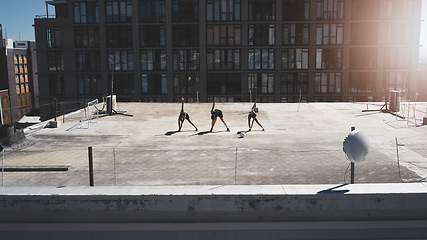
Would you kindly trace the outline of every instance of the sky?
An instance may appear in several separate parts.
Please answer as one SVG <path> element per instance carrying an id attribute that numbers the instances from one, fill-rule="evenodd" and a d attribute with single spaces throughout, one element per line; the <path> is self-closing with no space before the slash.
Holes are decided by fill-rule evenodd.
<path id="1" fill-rule="evenodd" d="M 32 26 L 34 23 L 34 19 L 36 15 L 46 15 L 46 0 L 0 0 L 0 23 L 3 27 L 3 38 L 10 38 L 16 40 L 31 41 L 35 40 L 34 28 Z M 422 19 L 424 20 L 421 24 L 421 32 L 420 45 L 422 45 L 419 56 L 427 61 L 427 0 L 422 0 L 423 2 Z M 50 13 L 54 13 L 54 9 L 52 6 L 48 8 Z"/>

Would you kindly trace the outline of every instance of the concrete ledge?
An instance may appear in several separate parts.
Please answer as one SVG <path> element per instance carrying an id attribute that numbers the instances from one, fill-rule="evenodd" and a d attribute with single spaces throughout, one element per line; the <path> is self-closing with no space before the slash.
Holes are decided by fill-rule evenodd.
<path id="1" fill-rule="evenodd" d="M 145 237 L 183 239 L 218 239 L 213 236 L 224 238 L 243 239 L 364 239 L 404 238 L 419 239 L 427 239 L 427 186 L 421 183 L 411 184 L 365 184 L 343 185 L 285 185 L 263 186 L 162 186 L 114 187 L 2 187 L 0 197 L 0 230 L 6 237 L 25 238 L 39 236 L 45 239 L 56 239 L 65 235 L 60 232 L 67 232 L 68 238 L 91 239 L 95 236 L 104 239 L 123 237 L 127 239 L 139 239 Z"/>

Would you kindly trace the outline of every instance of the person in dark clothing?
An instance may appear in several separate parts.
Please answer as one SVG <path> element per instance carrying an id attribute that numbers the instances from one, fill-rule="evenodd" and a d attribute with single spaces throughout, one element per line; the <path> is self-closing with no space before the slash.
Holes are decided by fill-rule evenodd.
<path id="1" fill-rule="evenodd" d="M 184 111 L 184 99 L 182 96 L 181 103 L 182 101 L 182 106 L 180 114 L 178 118 L 178 127 L 179 127 L 178 131 L 182 131 L 181 130 L 184 120 L 187 120 L 195 129 L 195 131 L 198 131 L 198 128 L 191 122 L 189 114 Z"/>
<path id="2" fill-rule="evenodd" d="M 221 110 L 215 108 L 216 97 L 215 96 L 213 103 L 213 105 L 211 111 L 211 120 L 212 120 L 210 132 L 212 132 L 214 126 L 216 122 L 218 117 L 220 118 L 226 128 L 228 132 L 230 131 L 223 117 L 223 114 Z"/>
<path id="3" fill-rule="evenodd" d="M 255 120 L 256 122 L 262 129 L 263 132 L 264 130 L 264 129 L 262 125 L 261 125 L 256 117 L 257 116 L 255 112 L 256 106 L 256 98 L 253 106 L 251 110 L 248 114 L 248 124 L 249 130 L 247 131 L 251 131 L 251 130 L 253 126 Z M 252 118 L 252 123 L 251 121 Z"/>

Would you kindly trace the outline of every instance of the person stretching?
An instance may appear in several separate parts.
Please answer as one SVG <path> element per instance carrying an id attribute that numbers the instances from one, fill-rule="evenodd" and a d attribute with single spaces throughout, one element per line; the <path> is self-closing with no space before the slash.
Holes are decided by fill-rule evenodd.
<path id="1" fill-rule="evenodd" d="M 247 131 L 251 131 L 251 130 L 253 126 L 255 120 L 256 122 L 262 129 L 263 132 L 264 130 L 264 129 L 262 125 L 261 125 L 256 117 L 257 116 L 254 109 L 256 108 L 256 98 L 253 106 L 251 110 L 248 115 L 248 124 L 249 130 Z M 252 122 L 250 121 L 251 119 L 252 117 Z"/>
<path id="2" fill-rule="evenodd" d="M 180 114 L 178 118 L 178 127 L 179 127 L 178 131 L 181 131 L 181 129 L 185 119 L 195 128 L 195 131 L 198 131 L 198 128 L 191 122 L 189 114 L 184 111 L 184 99 L 182 96 L 181 103 L 182 101 L 182 106 Z"/>
<path id="3" fill-rule="evenodd" d="M 216 100 L 216 98 L 215 96 L 213 103 L 213 105 L 211 111 L 211 118 L 212 120 L 210 132 L 212 132 L 214 126 L 216 122 L 218 117 L 220 118 L 226 128 L 228 132 L 230 131 L 225 121 L 224 120 L 222 111 L 218 109 L 214 109 Z"/>

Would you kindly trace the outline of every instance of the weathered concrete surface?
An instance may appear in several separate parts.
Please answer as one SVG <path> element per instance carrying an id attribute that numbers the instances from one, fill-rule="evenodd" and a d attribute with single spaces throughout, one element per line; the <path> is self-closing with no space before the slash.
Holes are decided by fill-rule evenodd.
<path id="1" fill-rule="evenodd" d="M 427 187 L 422 183 L 411 184 L 364 184 L 342 185 L 279 185 L 257 186 L 158 186 L 136 187 L 65 187 L 61 188 L 49 187 L 4 187 L 0 196 L 0 230 L 3 237 L 17 238 L 21 237 L 32 238 L 39 236 L 45 239 L 54 239 L 60 237 L 66 239 L 113 239 L 120 236 L 129 239 L 137 239 L 142 237 L 184 239 L 279 239 L 427 239 Z"/>
<path id="2" fill-rule="evenodd" d="M 368 105 L 360 103 L 305 103 L 300 105 L 298 110 L 298 104 L 259 103 L 258 119 L 267 130 L 263 131 L 255 124 L 253 131 L 246 133 L 242 139 L 238 132 L 248 130 L 247 115 L 252 105 L 248 103 L 217 103 L 216 107 L 222 110 L 231 132 L 226 132 L 223 124 L 218 120 L 213 132 L 209 134 L 211 103 L 186 103 L 184 107 L 200 131 L 196 132 L 189 123 L 185 121 L 182 132 L 177 132 L 177 118 L 181 107 L 180 103 L 118 103 L 119 111 L 126 111 L 134 116 L 115 115 L 98 118 L 97 123 L 81 123 L 82 111 L 65 116 L 65 122 L 60 128 L 54 129 L 33 127 L 26 130 L 28 142 L 33 145 L 13 151 L 6 151 L 5 166 L 11 167 L 64 166 L 70 169 L 66 172 L 7 172 L 4 176 L 4 186 L 89 186 L 87 146 L 93 146 L 95 186 L 188 185 L 232 185 L 333 184 L 350 183 L 349 164 L 342 150 L 342 143 L 353 125 L 367 135 L 370 142 L 370 151 L 365 162 L 356 165 L 355 183 L 370 183 L 409 182 L 421 180 L 427 175 L 427 126 L 416 127 L 413 120 L 407 122 L 390 114 L 375 112 L 362 112 Z M 427 103 L 417 103 L 418 125 L 425 114 Z M 396 158 L 396 136 L 403 146 L 399 146 L 400 170 Z M 369 105 L 369 109 L 380 109 L 381 103 Z"/>

